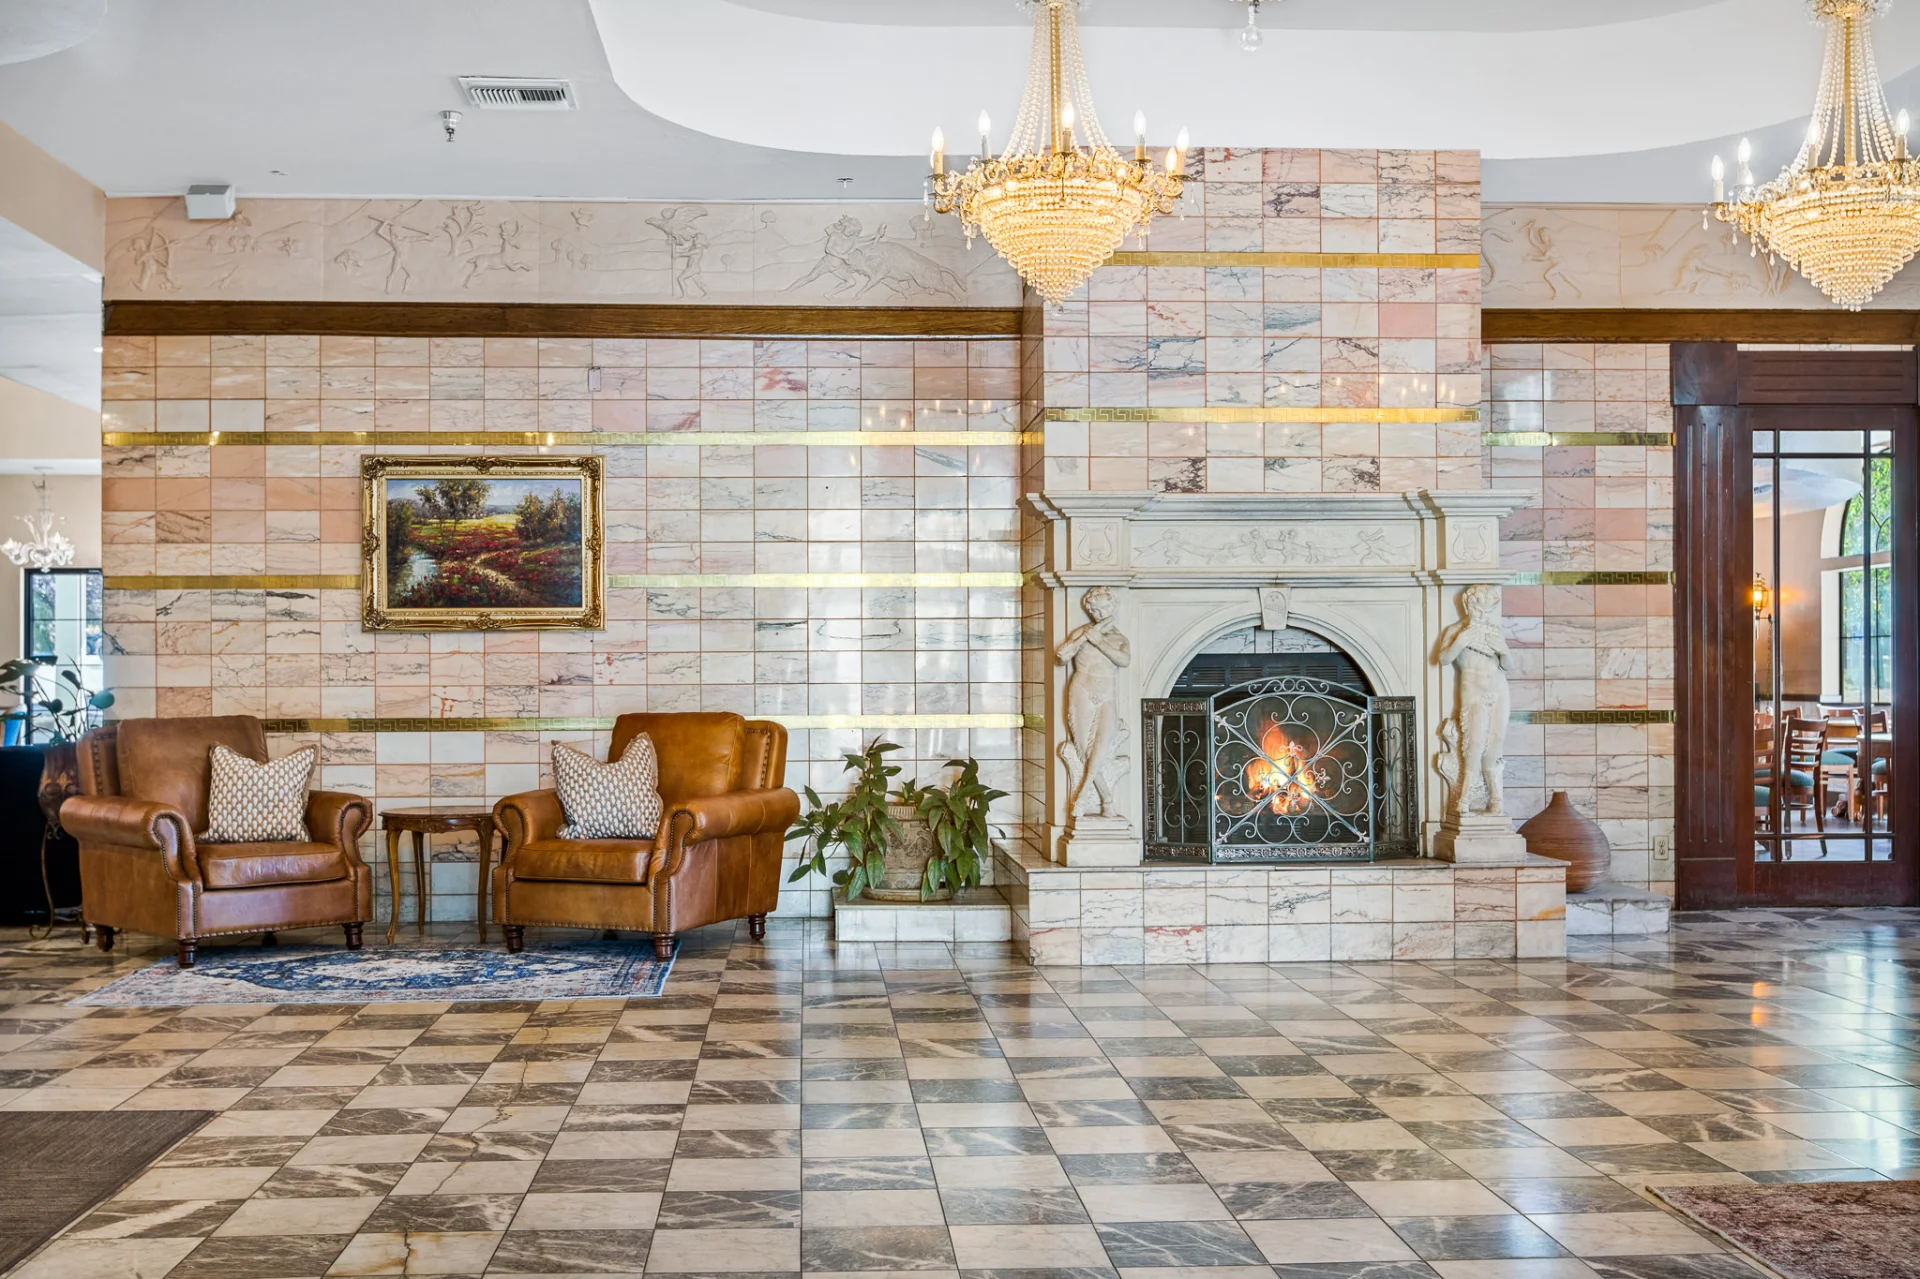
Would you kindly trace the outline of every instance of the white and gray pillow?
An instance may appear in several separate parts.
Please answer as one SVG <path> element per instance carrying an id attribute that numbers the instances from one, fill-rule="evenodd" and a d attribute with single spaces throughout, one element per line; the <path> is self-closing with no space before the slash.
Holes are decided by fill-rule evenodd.
<path id="1" fill-rule="evenodd" d="M 309 746 L 264 763 L 259 762 L 219 744 L 210 747 L 210 776 L 207 830 L 195 836 L 201 843 L 308 842 L 309 835 L 305 822 L 309 782 L 318 757 L 317 748 Z"/>
<path id="2" fill-rule="evenodd" d="M 658 762 L 653 742 L 643 732 L 630 740 L 620 760 L 604 764 L 560 742 L 553 743 L 552 758 L 556 788 L 567 820 L 558 837 L 573 840 L 654 838 L 661 819 L 663 806 L 658 790 Z"/>

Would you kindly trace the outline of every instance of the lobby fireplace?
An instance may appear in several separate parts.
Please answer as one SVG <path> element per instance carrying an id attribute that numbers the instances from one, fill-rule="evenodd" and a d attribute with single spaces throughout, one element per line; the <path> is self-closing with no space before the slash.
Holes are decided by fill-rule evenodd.
<path id="1" fill-rule="evenodd" d="M 1149 862 L 1312 864 L 1417 856 L 1420 850 L 1418 765 L 1414 698 L 1375 696 L 1357 665 L 1343 653 L 1296 631 L 1283 651 L 1200 654 L 1187 666 L 1169 698 L 1142 700 L 1145 858 Z M 1262 634 L 1233 637 L 1246 640 L 1275 638 Z"/>

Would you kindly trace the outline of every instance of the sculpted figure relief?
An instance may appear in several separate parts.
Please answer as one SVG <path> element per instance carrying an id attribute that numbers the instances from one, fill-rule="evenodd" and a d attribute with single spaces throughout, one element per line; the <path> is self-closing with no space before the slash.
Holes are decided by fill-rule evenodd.
<path id="1" fill-rule="evenodd" d="M 1501 589 L 1492 584 L 1475 584 L 1460 593 L 1463 617 L 1441 635 L 1437 663 L 1454 668 L 1457 703 L 1455 714 L 1441 728 L 1442 751 L 1435 762 L 1449 786 L 1449 813 L 1456 817 L 1503 814 L 1503 754 L 1511 703 L 1507 672 L 1511 656 L 1501 630 Z"/>
<path id="2" fill-rule="evenodd" d="M 1102 817 L 1122 817 L 1114 791 L 1131 760 L 1121 753 L 1128 735 L 1119 718 L 1116 703 L 1116 672 L 1131 663 L 1130 643 L 1114 624 L 1115 599 L 1111 590 L 1103 586 L 1087 590 L 1081 604 L 1091 620 L 1072 631 L 1056 652 L 1056 660 L 1069 670 L 1065 693 L 1068 740 L 1061 743 L 1057 751 L 1068 773 L 1068 813 L 1074 818 L 1095 810 Z"/>

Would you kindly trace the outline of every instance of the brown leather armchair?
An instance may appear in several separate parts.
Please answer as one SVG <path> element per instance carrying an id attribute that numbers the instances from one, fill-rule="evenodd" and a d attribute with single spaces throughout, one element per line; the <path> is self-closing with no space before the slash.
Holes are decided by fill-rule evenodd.
<path id="1" fill-rule="evenodd" d="M 357 841 L 371 823 L 371 805 L 358 795 L 318 791 L 310 793 L 305 817 L 310 842 L 198 844 L 194 833 L 206 829 L 211 745 L 220 744 L 259 761 L 268 759 L 262 724 L 251 716 L 120 720 L 85 734 L 78 747 L 80 795 L 66 799 L 59 821 L 78 840 L 85 920 L 96 928 L 101 950 L 110 950 L 117 931 L 137 931 L 178 939 L 180 967 L 192 967 L 200 938 L 297 928 L 342 925 L 350 949 L 360 948 L 363 924 L 372 916 L 372 873 L 358 856 Z"/>
<path id="2" fill-rule="evenodd" d="M 636 734 L 647 732 L 656 747 L 663 812 L 660 829 L 653 840 L 562 840 L 558 834 L 566 819 L 556 791 L 543 789 L 507 797 L 495 806 L 496 823 L 506 833 L 507 851 L 494 873 L 495 920 L 503 926 L 509 952 L 521 950 L 526 925 L 650 931 L 659 957 L 670 956 L 676 932 L 745 916 L 754 937 L 764 937 L 766 917 L 777 905 L 782 844 L 800 809 L 796 792 L 777 784 L 784 775 L 787 734 L 784 726 L 727 712 L 622 714 L 611 735 L 610 758 L 619 758 Z"/>

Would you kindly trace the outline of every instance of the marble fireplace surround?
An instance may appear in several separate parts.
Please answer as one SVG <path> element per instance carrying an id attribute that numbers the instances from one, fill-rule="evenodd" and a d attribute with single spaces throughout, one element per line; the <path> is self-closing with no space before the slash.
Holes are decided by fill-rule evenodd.
<path id="1" fill-rule="evenodd" d="M 1564 868 L 1520 852 L 1455 857 L 1442 825 L 1448 785 L 1439 772 L 1440 728 L 1454 707 L 1453 671 L 1434 662 L 1442 631 L 1461 617 L 1460 591 L 1477 583 L 1501 584 L 1510 574 L 1499 565 L 1499 521 L 1534 500 L 1525 491 L 1415 491 L 1401 493 L 1212 495 L 1133 492 L 1054 492 L 1025 499 L 1044 527 L 1039 581 L 1045 598 L 1048 712 L 1044 843 L 1006 852 L 999 873 L 1013 906 L 1013 935 L 1038 962 L 1095 963 L 1542 956 L 1564 953 Z M 1423 857 L 1365 865 L 1280 866 L 1143 864 L 1141 699 L 1167 696 L 1188 662 L 1218 638 L 1249 627 L 1306 629 L 1338 645 L 1358 663 L 1379 695 L 1414 697 L 1417 707 Z M 1101 588 L 1099 607 L 1111 598 L 1113 628 L 1126 637 L 1129 661 L 1111 672 L 1115 723 L 1125 730 L 1111 756 L 1107 810 L 1091 794 L 1076 816 L 1062 747 L 1072 743 L 1067 702 L 1071 666 L 1055 655 L 1090 618 L 1086 595 Z"/>

